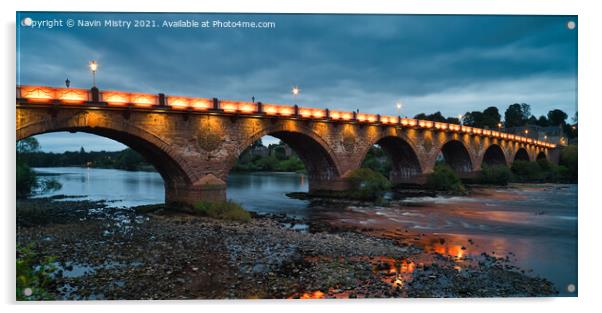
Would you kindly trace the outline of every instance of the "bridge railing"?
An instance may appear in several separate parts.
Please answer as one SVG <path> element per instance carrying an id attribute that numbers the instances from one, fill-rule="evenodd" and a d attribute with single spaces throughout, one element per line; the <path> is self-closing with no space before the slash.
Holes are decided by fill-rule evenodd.
<path id="1" fill-rule="evenodd" d="M 176 96 L 168 96 L 161 94 L 134 93 L 118 91 L 100 91 L 96 89 L 58 88 L 42 86 L 17 85 L 17 104 L 34 104 L 76 106 L 99 106 L 150 109 L 169 109 L 179 111 L 201 112 L 206 111 L 217 111 L 226 114 L 248 114 L 308 119 L 313 119 L 385 125 L 398 125 L 404 127 L 422 129 L 430 129 L 496 138 L 517 142 L 536 145 L 541 147 L 554 148 L 555 144 L 530 138 L 488 129 L 481 129 L 468 126 L 393 116 L 354 112 L 274 104 L 264 104 L 260 102 L 250 102 Z"/>

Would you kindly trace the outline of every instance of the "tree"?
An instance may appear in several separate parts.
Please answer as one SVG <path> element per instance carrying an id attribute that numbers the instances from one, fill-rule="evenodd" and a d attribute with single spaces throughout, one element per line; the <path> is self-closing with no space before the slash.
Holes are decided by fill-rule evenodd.
<path id="1" fill-rule="evenodd" d="M 520 104 L 516 103 L 509 106 L 505 112 L 505 121 L 506 127 L 518 127 L 526 125 L 528 118 L 531 116 L 530 111 L 530 106 L 525 103 Z"/>
<path id="2" fill-rule="evenodd" d="M 547 114 L 550 125 L 557 126 L 562 126 L 566 124 L 566 118 L 567 120 L 568 116 L 566 113 L 561 110 L 557 109 L 548 112 L 548 114 Z"/>
<path id="3" fill-rule="evenodd" d="M 132 171 L 139 169 L 140 164 L 144 162 L 143 157 L 135 151 L 129 148 L 123 150 L 116 161 L 115 168 L 122 169 Z"/>
<path id="4" fill-rule="evenodd" d="M 16 150 L 17 154 L 27 153 L 31 153 L 39 151 L 40 146 L 39 143 L 35 137 L 29 137 L 18 141 L 16 145 Z"/>
<path id="5" fill-rule="evenodd" d="M 530 125 L 537 125 L 538 121 L 538 120 L 535 116 L 531 115 L 527 121 L 527 124 Z"/>
<path id="6" fill-rule="evenodd" d="M 550 126 L 549 120 L 543 115 L 541 115 L 538 120 L 537 119 L 536 125 L 543 127 L 547 127 Z"/>
<path id="7" fill-rule="evenodd" d="M 461 123 L 460 119 L 459 119 L 455 117 L 448 117 L 446 120 L 447 123 L 454 124 L 461 124 Z"/>
<path id="8" fill-rule="evenodd" d="M 473 127 L 477 127 L 481 128 L 484 126 L 482 125 L 483 119 L 483 113 L 478 111 L 475 111 L 471 112 L 466 112 L 464 116 L 463 121 L 464 125 L 470 126 Z"/>
<path id="9" fill-rule="evenodd" d="M 437 112 L 427 115 L 424 113 L 420 113 L 415 116 L 414 119 L 424 120 L 428 120 L 436 122 L 445 122 L 448 120 L 440 113 L 442 112 L 438 111 Z"/>
<path id="10" fill-rule="evenodd" d="M 498 125 L 501 121 L 501 116 L 497 107 L 492 106 L 485 109 L 482 114 L 482 118 L 481 125 L 476 127 L 486 128 L 484 127 L 487 127 L 493 129 L 498 127 Z"/>
<path id="11" fill-rule="evenodd" d="M 263 146 L 262 139 L 260 138 L 251 145 L 251 148 L 256 148 L 262 146 Z"/>

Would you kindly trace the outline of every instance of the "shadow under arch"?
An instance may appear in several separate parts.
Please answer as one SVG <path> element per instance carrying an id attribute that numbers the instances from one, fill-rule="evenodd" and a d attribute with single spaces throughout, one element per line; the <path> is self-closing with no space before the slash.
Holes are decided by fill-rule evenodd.
<path id="1" fill-rule="evenodd" d="M 465 146 L 461 141 L 455 140 L 450 140 L 442 146 L 441 151 L 446 163 L 447 164 L 458 173 L 467 173 L 472 171 L 472 163 L 469 152 Z"/>
<path id="2" fill-rule="evenodd" d="M 374 143 L 375 145 L 379 145 L 390 159 L 392 168 L 389 174 L 389 179 L 393 184 L 397 184 L 405 182 L 410 182 L 410 178 L 417 176 L 422 174 L 422 168 L 417 155 L 411 144 L 401 137 L 395 136 L 384 136 Z M 367 152 L 363 159 L 367 157 Z"/>
<path id="3" fill-rule="evenodd" d="M 236 162 L 245 150 L 254 142 L 265 136 L 271 136 L 279 139 L 290 147 L 304 164 L 307 174 L 309 191 L 328 190 L 342 189 L 337 185 L 341 184 L 341 174 L 333 153 L 321 139 L 312 133 L 311 134 L 283 129 L 272 129 L 263 131 L 254 136 L 245 144 L 245 148 L 237 155 L 233 157 L 228 168 L 229 173 Z"/>
<path id="4" fill-rule="evenodd" d="M 170 203 L 170 197 L 177 197 L 178 193 L 180 189 L 184 190 L 192 184 L 192 180 L 178 161 L 167 151 L 160 144 L 135 135 L 129 132 L 103 127 L 75 126 L 69 127 L 59 127 L 46 129 L 42 129 L 30 127 L 25 127 L 17 131 L 17 141 L 33 136 L 43 134 L 59 132 L 68 132 L 72 133 L 79 132 L 87 133 L 111 139 L 121 143 L 127 146 L 138 153 L 158 171 L 164 181 L 165 193 L 165 201 Z"/>
<path id="5" fill-rule="evenodd" d="M 546 160 L 548 159 L 546 153 L 544 151 L 540 151 L 537 156 L 536 159 L 537 160 Z"/>
<path id="6" fill-rule="evenodd" d="M 530 158 L 526 149 L 524 148 L 519 148 L 515 154 L 513 161 L 530 161 Z"/>
<path id="7" fill-rule="evenodd" d="M 507 163 L 505 155 L 502 149 L 499 145 L 495 144 L 491 144 L 487 149 L 483 157 L 482 164 L 483 165 L 493 166 L 498 165 L 507 165 Z"/>

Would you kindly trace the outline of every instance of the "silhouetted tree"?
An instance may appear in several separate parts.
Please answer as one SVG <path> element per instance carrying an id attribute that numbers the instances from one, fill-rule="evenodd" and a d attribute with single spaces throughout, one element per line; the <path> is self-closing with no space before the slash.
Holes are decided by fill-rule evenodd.
<path id="1" fill-rule="evenodd" d="M 549 120 L 548 120 L 546 116 L 542 115 L 541 115 L 537 121 L 537 125 L 542 127 L 546 127 L 550 126 Z"/>
<path id="2" fill-rule="evenodd" d="M 557 126 L 562 126 L 566 124 L 566 118 L 567 120 L 568 116 L 566 113 L 561 110 L 557 109 L 548 112 L 548 114 L 547 114 L 550 125 Z"/>
<path id="3" fill-rule="evenodd" d="M 509 106 L 505 112 L 505 121 L 506 127 L 513 127 L 524 126 L 527 122 L 530 116 L 531 116 L 530 111 L 530 106 L 525 103 L 520 104 L 516 103 Z"/>
<path id="4" fill-rule="evenodd" d="M 501 116 L 497 107 L 492 106 L 487 108 L 483 111 L 481 125 L 476 127 L 480 127 L 484 128 L 487 127 L 493 129 L 498 127 L 498 125 L 501 121 Z"/>

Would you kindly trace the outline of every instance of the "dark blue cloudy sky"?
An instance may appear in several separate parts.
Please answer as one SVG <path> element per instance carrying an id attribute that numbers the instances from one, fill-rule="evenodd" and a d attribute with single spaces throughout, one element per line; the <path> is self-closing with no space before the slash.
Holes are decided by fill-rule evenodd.
<path id="1" fill-rule="evenodd" d="M 577 22 L 576 16 L 501 16 L 311 15 L 138 14 L 58 13 L 19 13 L 17 21 L 29 16 L 35 21 L 46 19 L 100 19 L 154 19 L 159 25 L 163 20 L 174 21 L 180 19 L 235 21 L 268 21 L 277 24 L 273 29 L 236 29 L 230 28 L 184 29 L 163 28 L 141 29 L 81 28 L 55 27 L 51 29 L 18 26 L 17 47 L 17 83 L 62 86 L 67 76 L 75 87 L 91 87 L 91 77 L 87 67 L 88 60 L 96 59 L 100 65 L 97 76 L 99 88 L 193 96 L 248 100 L 254 95 L 258 101 L 301 105 L 395 115 L 395 102 L 403 101 L 402 115 L 412 116 L 418 113 L 440 111 L 445 115 L 452 116 L 494 105 L 503 112 L 508 105 L 517 102 L 529 103 L 536 116 L 558 107 L 572 116 L 577 109 L 577 31 L 566 28 L 568 20 Z M 110 141 L 86 136 L 60 133 L 38 136 L 44 150 L 58 151 L 79 149 L 83 145 L 87 150 L 120 149 L 124 147 Z M 289 91 L 294 84 L 301 87 L 301 95 L 294 100 Z"/>

